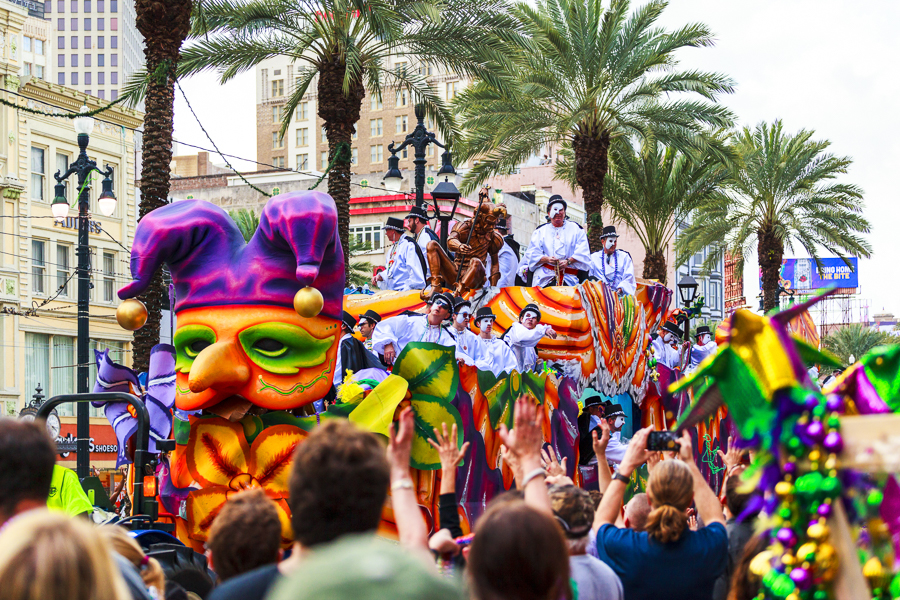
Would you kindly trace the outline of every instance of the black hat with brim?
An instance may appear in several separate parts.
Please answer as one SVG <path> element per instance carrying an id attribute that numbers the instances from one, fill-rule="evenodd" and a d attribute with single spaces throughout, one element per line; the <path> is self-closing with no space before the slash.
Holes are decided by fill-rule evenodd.
<path id="1" fill-rule="evenodd" d="M 586 409 L 595 406 L 600 406 L 604 405 L 604 401 L 602 396 L 598 391 L 591 389 L 594 393 L 584 399 L 584 409 Z"/>
<path id="2" fill-rule="evenodd" d="M 378 313 L 371 309 L 370 309 L 363 313 L 360 317 L 360 322 L 364 319 L 372 323 L 378 324 L 377 323 L 381 322 L 382 318 Z"/>
<path id="3" fill-rule="evenodd" d="M 711 335 L 710 327 L 706 326 L 701 326 L 699 327 L 698 327 L 694 334 L 695 337 L 699 337 L 700 335 L 707 334 Z"/>
<path id="4" fill-rule="evenodd" d="M 406 218 L 417 218 L 428 221 L 428 217 L 424 208 L 417 206 L 413 206 L 410 210 Z"/>
<path id="5" fill-rule="evenodd" d="M 605 226 L 602 231 L 600 238 L 602 239 L 608 237 L 619 237 L 614 226 Z"/>
<path id="6" fill-rule="evenodd" d="M 611 404 L 606 407 L 604 418 L 612 418 L 620 416 L 626 416 L 622 406 L 619 404 Z"/>
<path id="7" fill-rule="evenodd" d="M 505 218 L 500 218 L 495 226 L 497 230 L 508 231 L 507 219 Z"/>
<path id="8" fill-rule="evenodd" d="M 401 232 L 405 232 L 406 230 L 402 219 L 395 217 L 388 217 L 383 229 L 388 229 L 395 230 Z"/>
<path id="9" fill-rule="evenodd" d="M 477 323 L 484 319 L 489 319 L 496 320 L 496 316 L 493 312 L 491 308 L 486 306 L 480 308 L 476 311 L 475 320 L 476 324 Z"/>
<path id="10" fill-rule="evenodd" d="M 436 303 L 445 307 L 448 311 L 453 312 L 454 304 L 453 297 L 448 294 L 441 292 L 432 295 L 427 303 L 432 304 Z"/>
<path id="11" fill-rule="evenodd" d="M 567 203 L 562 197 L 562 196 L 557 194 L 550 197 L 547 207 L 548 214 L 551 208 L 555 204 L 562 204 L 563 208 L 567 210 Z"/>
<path id="12" fill-rule="evenodd" d="M 526 312 L 530 311 L 534 311 L 537 315 L 538 322 L 540 322 L 542 315 L 540 308 L 534 303 L 530 303 L 523 307 L 519 314 L 519 321 L 521 321 Z"/>
<path id="13" fill-rule="evenodd" d="M 458 313 L 464 307 L 469 307 L 471 310 L 471 302 L 465 298 L 459 297 L 454 298 L 453 310 L 454 314 Z"/>
<path id="14" fill-rule="evenodd" d="M 662 329 L 671 333 L 675 335 L 680 338 L 682 338 L 684 334 L 682 330 L 674 322 L 668 321 L 662 325 Z"/>
<path id="15" fill-rule="evenodd" d="M 357 321 L 351 314 L 346 311 L 342 311 L 342 318 L 341 320 L 342 324 L 352 331 L 356 327 Z"/>

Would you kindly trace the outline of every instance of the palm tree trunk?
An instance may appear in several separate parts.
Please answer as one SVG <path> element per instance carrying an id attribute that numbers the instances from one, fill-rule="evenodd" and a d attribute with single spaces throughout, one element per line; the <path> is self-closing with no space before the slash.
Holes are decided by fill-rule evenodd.
<path id="1" fill-rule="evenodd" d="M 664 285 L 667 284 L 667 265 L 664 250 L 653 251 L 645 248 L 646 254 L 644 261 L 642 275 L 643 279 L 655 279 Z"/>
<path id="2" fill-rule="evenodd" d="M 591 252 L 596 252 L 602 249 L 601 237 L 603 226 L 601 210 L 604 202 L 603 193 L 604 181 L 608 171 L 608 154 L 610 143 L 609 131 L 604 131 L 598 136 L 591 132 L 580 133 L 574 136 L 572 144 L 575 157 L 575 173 L 578 186 L 582 189 L 585 212 L 587 216 L 587 235 Z"/>
<path id="3" fill-rule="evenodd" d="M 170 165 L 172 158 L 173 113 L 175 72 L 180 56 L 180 48 L 190 29 L 192 0 L 136 0 L 136 27 L 144 37 L 146 67 L 150 80 L 145 100 L 145 115 L 142 145 L 141 197 L 139 219 L 168 202 Z M 151 348 L 158 343 L 162 307 L 167 305 L 167 291 L 164 285 L 161 271 L 157 271 L 148 290 L 140 298 L 147 306 L 149 314 L 147 324 L 135 333 L 133 348 L 133 367 L 137 372 L 148 371 Z"/>
<path id="4" fill-rule="evenodd" d="M 362 79 L 352 82 L 350 86 L 349 94 L 345 95 L 343 90 L 345 67 L 337 62 L 325 66 L 320 70 L 318 85 L 318 115 L 323 119 L 329 146 L 329 161 L 334 163 L 328 175 L 328 191 L 337 206 L 339 237 L 344 250 L 345 274 L 348 282 L 351 272 L 349 246 L 350 186 L 351 180 L 349 150 L 354 125 L 359 120 L 362 101 L 365 96 L 365 89 Z M 346 155 L 334 159 L 342 146 L 346 146 Z"/>
<path id="5" fill-rule="evenodd" d="M 783 243 L 776 237 L 773 226 L 765 226 L 758 231 L 758 257 L 762 278 L 763 309 L 766 313 L 779 306 L 779 294 L 778 290 L 783 253 Z"/>

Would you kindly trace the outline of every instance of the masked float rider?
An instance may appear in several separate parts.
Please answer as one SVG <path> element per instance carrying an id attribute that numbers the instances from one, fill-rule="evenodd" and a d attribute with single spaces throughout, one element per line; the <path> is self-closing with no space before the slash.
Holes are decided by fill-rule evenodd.
<path id="1" fill-rule="evenodd" d="M 614 226 L 607 226 L 602 230 L 601 241 L 603 245 L 602 250 L 591 254 L 591 277 L 603 282 L 611 289 L 616 290 L 619 294 L 634 295 L 636 290 L 636 284 L 633 261 L 628 251 L 617 249 L 618 235 Z"/>
<path id="2" fill-rule="evenodd" d="M 456 297 L 454 300 L 454 305 L 452 322 L 453 332 L 456 338 L 457 353 L 467 365 L 475 365 L 479 355 L 481 347 L 477 337 L 469 328 L 469 324 L 472 312 L 470 302 L 462 297 Z"/>
<path id="3" fill-rule="evenodd" d="M 480 331 L 478 338 L 480 348 L 475 364 L 481 370 L 491 372 L 498 377 L 504 372 L 509 373 L 518 368 L 518 362 L 510 347 L 501 339 L 493 335 L 493 327 L 496 317 L 490 307 L 482 307 L 476 312 L 475 323 Z"/>
<path id="4" fill-rule="evenodd" d="M 503 341 L 507 343 L 515 356 L 517 361 L 517 371 L 521 373 L 537 370 L 538 355 L 535 349 L 538 344 L 545 336 L 553 339 L 557 339 L 557 334 L 550 325 L 539 324 L 541 317 L 541 312 L 537 304 L 529 303 L 521 310 L 518 323 L 514 323 L 504 334 Z"/>
<path id="5" fill-rule="evenodd" d="M 422 251 L 422 257 L 427 256 L 427 248 L 428 242 L 433 241 L 439 244 L 440 240 L 439 236 L 428 226 L 428 218 L 424 207 L 414 206 L 406 217 L 406 226 L 412 238 Z M 431 275 L 430 268 L 426 259 L 425 272 L 425 276 L 426 282 Z"/>
<path id="6" fill-rule="evenodd" d="M 684 335 L 682 330 L 673 321 L 666 321 L 662 326 L 657 336 L 652 340 L 651 345 L 657 362 L 664 365 L 670 369 L 675 369 L 681 366 L 681 341 Z"/>
<path id="7" fill-rule="evenodd" d="M 621 404 L 614 404 L 608 403 L 605 405 L 604 416 L 610 428 L 610 439 L 606 451 L 606 457 L 609 462 L 618 465 L 624 457 L 628 447 L 629 440 L 623 441 L 621 437 L 622 429 L 625 423 L 625 414 Z"/>
<path id="8" fill-rule="evenodd" d="M 382 368 L 381 362 L 377 356 L 366 348 L 363 343 L 353 336 L 353 332 L 356 326 L 356 319 L 344 310 L 342 314 L 340 344 L 333 381 L 336 391 L 339 389 L 348 370 L 355 373 L 367 368 Z"/>
<path id="9" fill-rule="evenodd" d="M 598 438 L 601 434 L 600 422 L 604 415 L 605 406 L 601 396 L 595 392 L 594 394 L 584 399 L 584 407 L 582 413 L 578 418 L 577 422 L 579 431 L 579 465 L 584 466 L 597 463 L 597 459 L 593 449 L 592 431 L 598 430 Z"/>
<path id="10" fill-rule="evenodd" d="M 388 257 L 386 269 L 376 274 L 372 279 L 372 286 L 378 286 L 381 290 L 404 291 L 416 289 L 422 289 L 425 285 L 425 275 L 426 265 L 424 257 L 420 248 L 412 239 L 404 236 L 405 230 L 402 219 L 389 216 L 384 227 L 386 237 L 392 242 Z"/>
<path id="11" fill-rule="evenodd" d="M 691 367 L 695 367 L 704 360 L 715 353 L 717 349 L 717 345 L 708 326 L 699 326 L 695 332 L 696 344 L 691 347 L 691 356 L 690 361 Z"/>
<path id="12" fill-rule="evenodd" d="M 502 218 L 497 221 L 496 229 L 503 238 L 504 243 L 498 254 L 500 266 L 500 277 L 496 285 L 497 287 L 501 288 L 514 286 L 517 272 L 519 268 L 519 244 L 514 239 L 512 235 L 508 235 L 508 219 Z M 491 259 L 488 255 L 485 268 L 488 273 L 491 269 Z"/>
<path id="13" fill-rule="evenodd" d="M 590 249 L 586 235 L 580 225 L 566 219 L 567 204 L 560 195 L 555 195 L 550 198 L 547 209 L 549 222 L 542 225 L 535 229 L 528 247 L 519 267 L 522 278 L 527 281 L 532 273 L 531 285 L 535 287 L 543 287 L 560 285 L 573 286 L 579 284 L 579 271 L 588 272 L 591 268 Z"/>
<path id="14" fill-rule="evenodd" d="M 376 326 L 373 336 L 373 351 L 384 356 L 385 363 L 391 365 L 408 342 L 428 342 L 456 348 L 456 337 L 452 328 L 446 325 L 445 321 L 450 317 L 453 310 L 453 298 L 447 294 L 442 292 L 433 295 L 429 301 L 429 312 L 425 314 L 403 314 L 385 319 Z M 461 358 L 457 352 L 457 359 Z"/>

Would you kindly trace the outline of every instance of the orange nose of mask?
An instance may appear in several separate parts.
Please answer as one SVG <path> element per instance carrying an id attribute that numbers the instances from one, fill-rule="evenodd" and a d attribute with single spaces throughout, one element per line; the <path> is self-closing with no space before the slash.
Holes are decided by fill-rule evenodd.
<path id="1" fill-rule="evenodd" d="M 245 360 L 234 341 L 220 341 L 209 346 L 200 352 L 191 367 L 188 384 L 191 391 L 195 393 L 199 393 L 209 388 L 225 389 L 242 386 L 248 382 L 250 377 L 250 368 L 246 365 Z"/>

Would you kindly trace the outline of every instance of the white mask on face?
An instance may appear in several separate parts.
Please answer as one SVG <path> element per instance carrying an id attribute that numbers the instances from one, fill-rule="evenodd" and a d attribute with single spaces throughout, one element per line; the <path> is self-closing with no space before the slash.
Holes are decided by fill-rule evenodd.
<path id="1" fill-rule="evenodd" d="M 664 343 L 668 343 L 672 342 L 673 334 L 669 333 L 665 333 L 663 337 L 663 341 Z"/>
<path id="2" fill-rule="evenodd" d="M 482 319 L 479 323 L 479 329 L 484 330 L 490 325 L 491 325 L 492 321 L 491 319 Z"/>
<path id="3" fill-rule="evenodd" d="M 616 242 L 616 238 L 609 237 L 604 240 L 606 250 L 612 249 Z"/>
<path id="4" fill-rule="evenodd" d="M 531 311 L 527 311 L 523 316 L 523 320 L 531 318 L 535 318 L 535 320 L 538 316 L 536 312 Z"/>
<path id="5" fill-rule="evenodd" d="M 550 207 L 549 211 L 549 215 L 550 219 L 553 219 L 562 209 L 563 211 L 563 207 L 562 205 L 557 203 Z"/>
<path id="6" fill-rule="evenodd" d="M 703 334 L 699 337 L 699 341 L 698 339 L 700 345 L 706 345 L 710 340 L 710 335 L 708 334 Z"/>
<path id="7" fill-rule="evenodd" d="M 622 416 L 617 416 L 614 422 L 614 427 L 619 428 L 623 427 L 625 422 L 625 418 Z"/>
<path id="8" fill-rule="evenodd" d="M 464 312 L 457 314 L 456 321 L 460 324 L 464 324 L 470 313 Z"/>

